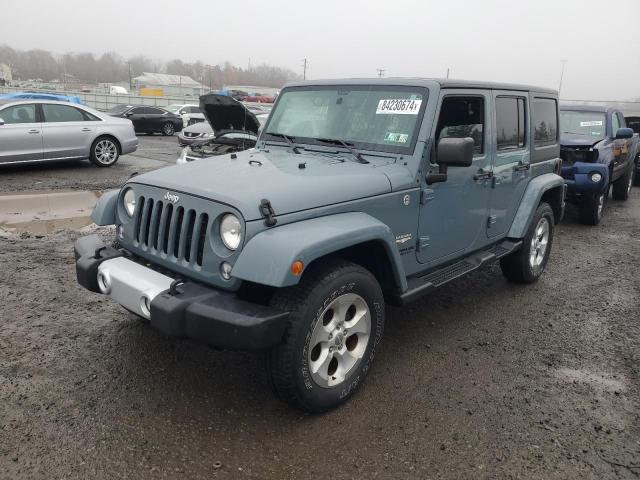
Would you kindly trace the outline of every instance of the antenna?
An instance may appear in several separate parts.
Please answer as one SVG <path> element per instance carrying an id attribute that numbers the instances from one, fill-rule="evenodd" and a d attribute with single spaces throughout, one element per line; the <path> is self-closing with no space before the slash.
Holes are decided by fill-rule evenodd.
<path id="1" fill-rule="evenodd" d="M 378 73 L 378 77 L 380 78 L 384 77 L 385 71 L 385 69 L 384 69 L 378 68 L 380 69 L 376 69 L 377 73 Z"/>
<path id="2" fill-rule="evenodd" d="M 560 95 L 560 93 L 562 86 L 564 72 L 566 63 L 569 61 L 565 60 L 561 60 L 562 66 L 560 78 L 558 91 L 558 95 Z"/>

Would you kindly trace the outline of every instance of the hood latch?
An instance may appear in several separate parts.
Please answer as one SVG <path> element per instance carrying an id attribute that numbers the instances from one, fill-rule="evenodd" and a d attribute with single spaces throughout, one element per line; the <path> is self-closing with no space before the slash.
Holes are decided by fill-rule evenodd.
<path id="1" fill-rule="evenodd" d="M 275 212 L 269 200 L 267 199 L 262 199 L 259 208 L 261 214 L 265 219 L 264 223 L 266 227 L 271 227 L 277 224 L 277 220 L 273 217 L 275 216 Z"/>

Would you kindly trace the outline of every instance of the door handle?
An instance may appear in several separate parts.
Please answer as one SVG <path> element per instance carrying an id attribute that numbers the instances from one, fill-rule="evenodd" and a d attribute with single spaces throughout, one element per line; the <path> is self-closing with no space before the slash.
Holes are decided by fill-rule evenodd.
<path id="1" fill-rule="evenodd" d="M 514 167 L 514 171 L 522 171 L 529 170 L 530 168 L 530 164 L 528 163 L 521 163 L 523 164 L 519 164 Z"/>
<path id="2" fill-rule="evenodd" d="M 85 128 L 87 127 L 83 128 L 82 127 L 81 131 L 86 132 L 91 131 L 91 129 L 89 128 Z"/>
<path id="3" fill-rule="evenodd" d="M 486 171 L 482 169 L 480 169 L 473 177 L 475 181 L 489 179 L 493 178 L 493 171 Z"/>
<path id="4" fill-rule="evenodd" d="M 36 129 L 31 129 L 33 130 L 29 130 L 28 133 L 31 134 L 35 134 L 40 133 L 40 131 Z"/>

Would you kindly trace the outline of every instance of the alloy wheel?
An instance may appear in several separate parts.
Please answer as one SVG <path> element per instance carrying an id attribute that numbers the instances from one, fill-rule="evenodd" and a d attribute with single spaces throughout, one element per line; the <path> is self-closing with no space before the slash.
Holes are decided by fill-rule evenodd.
<path id="1" fill-rule="evenodd" d="M 544 260 L 548 245 L 550 233 L 550 226 L 549 221 L 546 217 L 542 217 L 536 226 L 531 243 L 529 263 L 532 268 L 536 268 L 540 266 Z"/>
<path id="2" fill-rule="evenodd" d="M 95 157 L 101 164 L 108 165 L 112 163 L 116 160 L 117 156 L 117 148 L 113 141 L 105 139 L 103 139 L 96 144 L 95 149 Z"/>

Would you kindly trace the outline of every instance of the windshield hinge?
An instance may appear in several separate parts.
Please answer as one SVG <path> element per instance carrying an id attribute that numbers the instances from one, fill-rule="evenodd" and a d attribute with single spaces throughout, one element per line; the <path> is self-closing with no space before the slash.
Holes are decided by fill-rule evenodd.
<path id="1" fill-rule="evenodd" d="M 261 215 L 265 218 L 264 222 L 265 226 L 270 227 L 276 225 L 277 221 L 274 217 L 275 216 L 275 212 L 269 200 L 267 199 L 262 199 L 259 207 Z"/>

